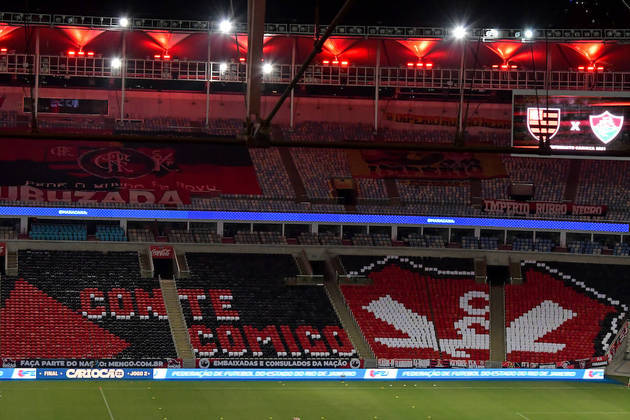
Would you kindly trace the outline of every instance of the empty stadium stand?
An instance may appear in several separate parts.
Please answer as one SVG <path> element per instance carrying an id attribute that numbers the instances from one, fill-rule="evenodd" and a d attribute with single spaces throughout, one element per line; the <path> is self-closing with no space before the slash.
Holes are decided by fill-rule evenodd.
<path id="1" fill-rule="evenodd" d="M 294 277 L 299 273 L 292 255 L 231 254 L 187 253 L 186 257 L 190 271 L 190 278 L 177 280 L 179 295 L 194 351 L 199 358 L 276 358 L 283 357 L 297 359 L 320 358 L 349 358 L 356 353 L 340 324 L 322 286 L 286 286 L 284 282 L 286 277 Z"/>
<path id="2" fill-rule="evenodd" d="M 603 355 L 614 337 L 627 313 L 630 288 L 625 282 L 619 280 L 627 276 L 627 267 L 611 265 L 539 262 L 526 261 L 521 264 L 525 282 L 521 285 L 505 285 L 507 359 L 516 362 L 548 363 L 560 361 L 580 360 Z"/>
<path id="3" fill-rule="evenodd" d="M 25 250 L 19 252 L 19 277 L 2 278 L 2 303 L 0 313 L 0 353 L 2 357 L 14 359 L 31 358 L 74 358 L 78 359 L 105 358 L 125 358 L 134 359 L 176 357 L 158 281 L 141 279 L 137 252 L 110 252 Z"/>
<path id="4" fill-rule="evenodd" d="M 475 283 L 472 260 L 401 257 L 394 256 L 382 257 L 340 256 L 348 275 L 368 276 L 374 282 L 369 285 L 342 284 L 341 288 L 347 303 L 377 358 L 394 359 L 460 359 L 487 360 L 489 356 L 489 286 Z"/>

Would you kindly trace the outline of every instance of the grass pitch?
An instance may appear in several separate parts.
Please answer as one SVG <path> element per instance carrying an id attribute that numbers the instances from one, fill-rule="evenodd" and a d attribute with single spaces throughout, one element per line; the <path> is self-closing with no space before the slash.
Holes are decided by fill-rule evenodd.
<path id="1" fill-rule="evenodd" d="M 0 420 L 36 419 L 142 420 L 253 419 L 274 420 L 298 418 L 302 420 L 343 419 L 508 419 L 519 420 L 562 419 L 630 419 L 630 389 L 621 385 L 607 383 L 541 382 L 311 382 L 155 382 L 151 381 L 99 382 L 0 382 Z"/>

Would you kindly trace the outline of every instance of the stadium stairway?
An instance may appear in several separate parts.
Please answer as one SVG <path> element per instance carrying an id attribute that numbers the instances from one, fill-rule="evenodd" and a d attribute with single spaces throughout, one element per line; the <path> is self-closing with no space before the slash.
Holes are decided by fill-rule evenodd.
<path id="1" fill-rule="evenodd" d="M 400 205 L 401 200 L 400 199 L 400 194 L 397 183 L 396 184 L 396 179 L 392 178 L 385 178 L 385 186 L 388 197 L 391 205 Z"/>
<path id="2" fill-rule="evenodd" d="M 364 336 L 363 335 L 359 326 L 346 303 L 337 280 L 337 274 L 339 271 L 334 267 L 343 267 L 337 256 L 331 257 L 326 260 L 325 280 L 324 284 L 326 293 L 338 318 L 357 352 L 358 356 L 365 361 L 365 367 L 376 367 L 376 357 Z"/>
<path id="3" fill-rule="evenodd" d="M 622 383 L 630 385 L 630 335 L 627 335 L 624 339 L 606 368 L 606 375 Z"/>
<path id="4" fill-rule="evenodd" d="M 523 278 L 520 260 L 515 260 L 509 259 L 510 281 L 511 284 L 518 285 L 523 283 Z"/>
<path id="5" fill-rule="evenodd" d="M 509 268 L 506 266 L 488 266 L 488 281 L 490 284 L 490 361 L 505 362 L 506 354 L 505 308 L 505 291 L 504 286 L 505 282 L 509 280 Z"/>
<path id="6" fill-rule="evenodd" d="M 8 276 L 18 276 L 18 254 L 17 250 L 11 250 L 7 249 L 5 271 Z"/>
<path id="7" fill-rule="evenodd" d="M 154 269 L 150 252 L 151 251 L 147 248 L 140 251 L 138 251 L 138 255 L 141 274 L 141 278 L 154 278 Z"/>
<path id="8" fill-rule="evenodd" d="M 190 271 L 185 255 L 185 253 L 175 253 L 176 264 L 178 268 L 178 278 L 189 278 L 190 276 Z"/>
<path id="9" fill-rule="evenodd" d="M 308 197 L 306 191 L 303 181 L 296 166 L 292 156 L 289 148 L 284 147 L 278 149 L 283 163 L 287 172 L 297 202 L 303 202 L 308 201 Z"/>
<path id="10" fill-rule="evenodd" d="M 564 200 L 570 202 L 574 202 L 577 194 L 578 185 L 579 181 L 579 177 L 581 170 L 581 160 L 575 159 L 571 159 L 568 175 L 567 173 L 567 183 L 565 189 L 564 196 Z"/>
<path id="11" fill-rule="evenodd" d="M 184 367 L 191 368 L 195 368 L 195 356 L 193 352 L 185 320 L 179 299 L 175 280 L 168 280 L 160 279 L 160 286 L 168 317 L 171 333 L 178 357 L 183 360 Z"/>

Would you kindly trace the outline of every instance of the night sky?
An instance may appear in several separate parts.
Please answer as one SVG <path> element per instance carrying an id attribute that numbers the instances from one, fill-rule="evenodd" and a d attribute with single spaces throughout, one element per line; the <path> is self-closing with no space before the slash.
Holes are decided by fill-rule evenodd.
<path id="1" fill-rule="evenodd" d="M 572 28 L 593 27 L 630 27 L 630 12 L 620 0 L 394 0 L 387 1 L 357 0 L 344 23 L 349 24 L 377 25 L 434 26 L 449 27 L 460 21 L 474 27 L 568 27 Z M 130 16 L 178 18 L 185 19 L 216 19 L 229 14 L 233 6 L 235 20 L 246 20 L 246 0 L 212 0 L 189 2 L 179 2 L 163 0 L 112 0 L 103 2 L 80 0 L 58 0 L 54 2 L 41 0 L 11 2 L 1 8 L 5 11 L 23 11 L 53 13 L 69 13 L 81 15 L 110 16 L 126 15 Z M 342 4 L 343 0 L 267 0 L 267 22 L 293 22 L 310 23 L 314 22 L 316 4 L 320 4 L 321 23 L 328 22 Z"/>

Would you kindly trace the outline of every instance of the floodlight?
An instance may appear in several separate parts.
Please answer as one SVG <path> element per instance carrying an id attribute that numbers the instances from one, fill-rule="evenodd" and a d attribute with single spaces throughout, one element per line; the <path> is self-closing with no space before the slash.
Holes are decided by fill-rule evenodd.
<path id="1" fill-rule="evenodd" d="M 228 67 L 227 63 L 220 63 L 219 68 L 221 74 L 225 73 L 227 71 Z"/>
<path id="2" fill-rule="evenodd" d="M 273 71 L 273 67 L 272 64 L 268 63 L 265 63 L 262 68 L 263 73 L 265 74 L 269 74 Z"/>
<path id="3" fill-rule="evenodd" d="M 116 57 L 111 59 L 111 66 L 113 69 L 117 69 L 121 68 L 122 64 L 122 60 L 120 58 Z"/>
<path id="4" fill-rule="evenodd" d="M 496 29 L 490 29 L 486 31 L 486 37 L 489 38 L 498 38 L 499 34 L 498 30 Z"/>
<path id="5" fill-rule="evenodd" d="M 119 20 L 119 25 L 122 27 L 127 27 L 129 24 L 129 19 L 126 17 L 120 17 Z"/>
<path id="6" fill-rule="evenodd" d="M 455 27 L 452 31 L 452 34 L 455 39 L 463 39 L 466 35 L 466 28 L 460 25 L 460 26 Z"/>
<path id="7" fill-rule="evenodd" d="M 533 38 L 534 34 L 533 30 L 531 29 L 525 29 L 524 33 L 524 37 L 525 39 L 529 39 Z"/>
<path id="8" fill-rule="evenodd" d="M 227 19 L 223 19 L 219 24 L 219 29 L 221 33 L 227 34 L 231 32 L 232 28 L 232 23 Z"/>

